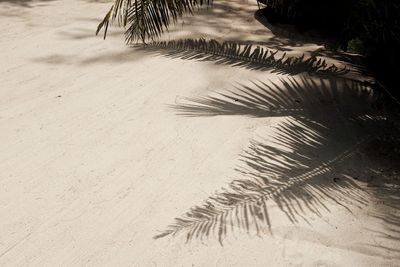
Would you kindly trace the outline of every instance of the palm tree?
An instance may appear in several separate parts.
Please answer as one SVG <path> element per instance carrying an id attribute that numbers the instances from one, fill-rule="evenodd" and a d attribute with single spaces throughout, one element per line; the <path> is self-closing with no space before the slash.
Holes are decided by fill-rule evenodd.
<path id="1" fill-rule="evenodd" d="M 175 23 L 178 19 L 182 17 L 184 13 L 193 13 L 194 9 L 204 5 L 208 6 L 212 5 L 210 0 L 202 1 L 204 0 L 116 0 L 102 21 L 98 26 L 96 33 L 97 35 L 103 27 L 104 29 L 104 39 L 106 36 L 108 27 L 110 22 L 115 21 L 126 29 L 126 40 L 128 43 L 140 40 L 144 42 L 149 39 L 152 40 L 155 38 L 160 36 L 168 28 L 171 23 Z"/>

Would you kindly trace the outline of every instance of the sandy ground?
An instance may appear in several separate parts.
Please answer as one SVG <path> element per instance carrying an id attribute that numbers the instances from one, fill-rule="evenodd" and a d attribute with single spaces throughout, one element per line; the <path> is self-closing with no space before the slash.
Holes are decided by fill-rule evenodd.
<path id="1" fill-rule="evenodd" d="M 110 5 L 99 1 L 3 1 L 0 7 L 0 266 L 400 266 L 400 242 L 399 185 L 395 159 L 384 159 L 379 153 L 371 158 L 368 151 L 378 151 L 382 144 L 371 141 L 364 126 L 350 121 L 349 117 L 367 121 L 371 99 L 358 91 L 354 94 L 345 93 L 346 81 L 315 78 L 309 83 L 306 76 L 281 74 L 207 61 L 187 60 L 139 50 L 125 46 L 120 29 L 113 29 L 106 41 L 93 35 L 99 20 Z M 233 0 L 228 2 L 217 1 L 213 10 L 188 19 L 162 38 L 168 39 L 201 37 L 262 44 L 296 54 L 319 52 L 320 46 L 277 37 L 254 18 L 257 3 Z M 269 199 L 258 192 L 243 192 L 239 208 L 232 200 L 223 207 L 205 204 L 212 197 L 221 198 L 222 188 L 233 191 L 234 181 L 248 181 L 252 179 L 268 192 L 267 181 L 290 180 L 281 191 L 270 192 Z M 310 91 L 289 92 L 291 87 L 284 84 L 285 79 L 302 84 Z M 202 208 L 221 213 L 212 219 L 200 215 Z M 179 223 L 171 228 L 174 218 L 186 218 L 191 223 Z M 260 205 L 268 208 L 268 220 L 257 210 Z M 176 235 L 153 239 L 157 235 L 168 234 L 176 230 Z M 278 106 L 277 110 L 265 109 L 265 104 Z M 328 93 L 321 93 L 318 88 L 326 88 Z"/>

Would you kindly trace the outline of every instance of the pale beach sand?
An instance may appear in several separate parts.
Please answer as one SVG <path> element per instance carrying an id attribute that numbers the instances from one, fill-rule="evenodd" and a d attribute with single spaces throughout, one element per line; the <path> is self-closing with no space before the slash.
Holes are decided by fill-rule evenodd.
<path id="1" fill-rule="evenodd" d="M 376 148 L 365 127 L 348 119 L 370 115 L 372 97 L 368 87 L 362 92 L 340 79 L 325 79 L 315 75 L 293 75 L 206 61 L 189 60 L 152 51 L 148 52 L 125 45 L 122 29 L 112 28 L 106 41 L 93 35 L 97 24 L 109 7 L 107 1 L 0 1 L 0 266 L 400 266 L 400 208 L 398 174 L 395 160 L 368 154 Z M 163 36 L 164 41 L 185 38 L 202 38 L 259 44 L 293 55 L 307 55 L 324 49 L 320 45 L 290 40 L 275 36 L 255 18 L 256 1 L 215 1 L 215 9 L 188 18 Z M 202 224 L 186 243 L 187 228 L 183 227 L 176 235 L 153 239 L 192 208 L 202 206 L 211 196 L 221 196 L 222 189 L 231 190 L 233 180 L 266 182 L 281 177 L 293 181 L 282 190 L 266 199 L 270 223 L 249 205 L 238 212 L 232 207 L 224 222 L 212 221 Z M 299 85 L 298 93 L 291 91 L 285 80 Z M 368 79 L 352 71 L 348 76 L 361 80 Z M 327 57 L 328 63 L 346 64 Z M 264 223 L 258 233 L 256 220 Z M 244 202 L 251 200 L 249 195 L 244 195 Z M 276 110 L 267 106 L 277 104 Z M 346 151 L 346 158 L 339 158 Z"/>

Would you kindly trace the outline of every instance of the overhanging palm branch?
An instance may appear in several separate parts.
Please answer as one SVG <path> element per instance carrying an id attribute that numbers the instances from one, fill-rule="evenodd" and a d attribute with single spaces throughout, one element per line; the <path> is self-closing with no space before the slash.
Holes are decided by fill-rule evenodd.
<path id="1" fill-rule="evenodd" d="M 333 64 L 328 64 L 324 59 L 315 57 L 296 56 L 289 56 L 285 53 L 282 54 L 275 50 L 271 50 L 265 47 L 259 46 L 254 46 L 250 44 L 242 44 L 235 42 L 219 42 L 215 40 L 208 40 L 202 39 L 189 39 L 166 41 L 153 42 L 139 47 L 152 51 L 174 58 L 191 59 L 206 61 L 212 61 L 221 64 L 235 66 L 264 71 L 269 70 L 273 73 L 298 74 L 304 72 L 311 74 L 328 75 L 332 75 L 339 76 L 348 73 L 348 69 L 338 67 Z"/>
<path id="2" fill-rule="evenodd" d="M 106 36 L 108 27 L 110 22 L 115 21 L 126 29 L 126 41 L 129 43 L 137 40 L 141 40 L 144 42 L 148 39 L 152 39 L 161 35 L 168 28 L 171 23 L 175 23 L 178 19 L 182 17 L 184 13 L 192 13 L 194 9 L 203 5 L 209 6 L 212 2 L 209 0 L 115 0 L 115 1 L 111 8 L 97 28 L 96 34 L 98 34 L 103 27 L 104 29 L 104 39 Z"/>

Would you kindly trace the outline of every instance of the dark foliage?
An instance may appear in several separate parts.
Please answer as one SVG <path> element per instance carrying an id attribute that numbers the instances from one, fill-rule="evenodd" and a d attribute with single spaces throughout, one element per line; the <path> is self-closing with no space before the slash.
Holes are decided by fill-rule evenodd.
<path id="1" fill-rule="evenodd" d="M 318 29 L 322 35 L 329 35 L 334 36 L 337 41 L 337 47 L 342 49 L 364 54 L 366 57 L 366 62 L 370 68 L 382 83 L 390 87 L 392 92 L 399 97 L 400 93 L 397 89 L 397 81 L 396 77 L 400 74 L 400 68 L 398 63 L 400 60 L 400 53 L 398 49 L 400 46 L 400 2 L 389 0 L 330 0 L 326 1 L 310 0 L 263 0 L 267 7 L 264 12 L 265 16 L 272 22 L 278 22 L 295 24 L 301 28 Z"/>

